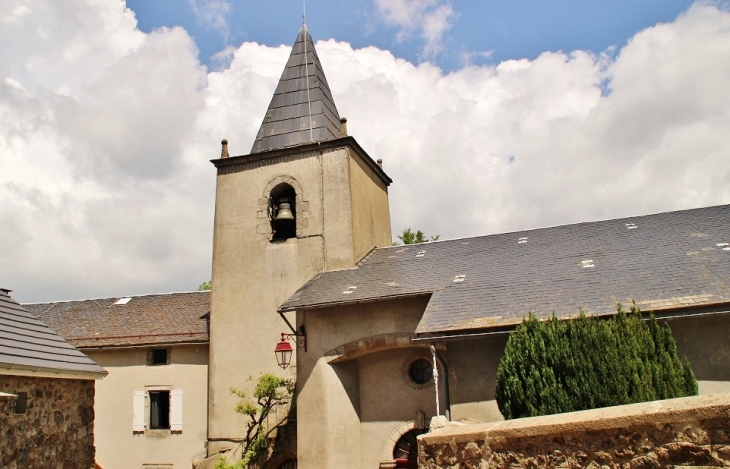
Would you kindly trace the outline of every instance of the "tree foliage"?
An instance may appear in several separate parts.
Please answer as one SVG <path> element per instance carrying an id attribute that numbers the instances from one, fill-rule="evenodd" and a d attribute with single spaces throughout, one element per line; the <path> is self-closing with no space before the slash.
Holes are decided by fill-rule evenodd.
<path id="1" fill-rule="evenodd" d="M 607 320 L 586 316 L 582 311 L 578 318 L 571 320 L 560 320 L 555 317 L 542 323 L 532 314 L 510 335 L 497 374 L 496 400 L 503 416 L 507 419 L 558 413 L 694 395 L 698 393 L 697 381 L 687 360 L 683 363 L 678 359 L 676 344 L 668 324 L 658 324 L 653 315 L 645 322 L 636 306 L 627 315 L 619 305 L 617 315 Z"/>
<path id="2" fill-rule="evenodd" d="M 415 232 L 411 231 L 411 228 L 406 228 L 401 235 L 398 235 L 397 238 L 404 244 L 416 244 L 429 242 L 438 240 L 440 235 L 431 236 L 429 240 L 426 236 L 420 229 Z M 395 241 L 394 245 L 398 245 L 399 243 Z"/>
<path id="3" fill-rule="evenodd" d="M 241 451 L 242 459 L 229 466 L 223 457 L 216 465 L 216 469 L 237 469 L 246 467 L 253 461 L 266 449 L 269 437 L 273 431 L 284 423 L 286 416 L 273 424 L 268 423 L 269 417 L 276 414 L 276 410 L 290 403 L 294 390 L 294 380 L 281 378 L 271 374 L 263 374 L 258 380 L 252 396 L 248 397 L 244 391 L 232 387 L 230 391 L 241 399 L 235 408 L 236 412 L 248 417 L 246 425 L 246 433 L 241 444 Z"/>
<path id="4" fill-rule="evenodd" d="M 211 290 L 211 281 L 205 281 L 201 283 L 198 288 L 198 291 L 207 291 Z"/>

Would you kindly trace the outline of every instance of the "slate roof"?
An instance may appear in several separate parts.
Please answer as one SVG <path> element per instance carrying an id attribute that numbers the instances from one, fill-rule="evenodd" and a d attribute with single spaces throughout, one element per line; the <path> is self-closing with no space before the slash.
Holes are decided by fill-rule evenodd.
<path id="1" fill-rule="evenodd" d="M 9 291 L 0 289 L 0 369 L 13 369 L 92 376 L 98 378 L 105 376 L 107 372 L 81 352 L 75 348 L 45 324 L 37 319 L 18 303 L 10 297 Z"/>
<path id="2" fill-rule="evenodd" d="M 113 347 L 191 343 L 208 343 L 209 337 L 210 291 L 133 296 L 125 305 L 114 305 L 121 297 L 45 303 L 37 303 L 24 305 L 32 314 L 48 324 L 72 344 L 80 348 Z"/>
<path id="3" fill-rule="evenodd" d="M 305 25 L 302 26 L 251 150 L 251 154 L 307 143 L 334 139 L 340 136 L 340 118 L 311 37 Z"/>
<path id="4" fill-rule="evenodd" d="M 415 245 L 377 248 L 355 268 L 318 274 L 282 305 L 279 311 L 287 311 L 424 294 L 432 295 L 416 331 L 417 335 L 441 334 L 514 325 L 531 312 L 540 317 L 549 317 L 554 311 L 558 317 L 576 316 L 580 308 L 588 314 L 603 315 L 615 313 L 617 303 L 629 306 L 634 299 L 642 310 L 658 312 L 677 308 L 712 305 L 730 301 L 730 244 L 730 214 L 729 205 L 554 227 Z"/>

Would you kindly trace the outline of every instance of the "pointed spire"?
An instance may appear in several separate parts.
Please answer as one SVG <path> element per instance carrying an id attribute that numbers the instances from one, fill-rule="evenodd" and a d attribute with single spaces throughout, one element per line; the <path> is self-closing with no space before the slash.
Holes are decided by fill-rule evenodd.
<path id="1" fill-rule="evenodd" d="M 251 153 L 255 153 L 313 142 L 339 138 L 341 129 L 340 118 L 335 105 L 313 42 L 305 24 L 303 24 L 254 143 Z"/>

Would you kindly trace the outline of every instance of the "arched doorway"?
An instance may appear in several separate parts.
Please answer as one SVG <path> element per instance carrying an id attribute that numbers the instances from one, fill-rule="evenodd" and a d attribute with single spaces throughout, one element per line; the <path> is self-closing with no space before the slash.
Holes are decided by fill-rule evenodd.
<path id="1" fill-rule="evenodd" d="M 395 445 L 393 451 L 393 458 L 396 464 L 395 469 L 418 469 L 417 457 L 418 458 L 417 436 L 427 432 L 427 429 L 421 429 L 415 428 L 402 435 Z"/>

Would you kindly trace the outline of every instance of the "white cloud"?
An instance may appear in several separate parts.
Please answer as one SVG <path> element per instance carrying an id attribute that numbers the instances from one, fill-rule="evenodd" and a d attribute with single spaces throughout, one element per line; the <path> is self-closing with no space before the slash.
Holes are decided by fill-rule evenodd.
<path id="1" fill-rule="evenodd" d="M 456 15 L 450 2 L 439 0 L 375 0 L 375 5 L 387 24 L 399 27 L 398 38 L 399 42 L 417 32 L 425 41 L 422 55 L 426 58 L 435 57 L 443 48 L 443 35 L 452 25 Z"/>
<path id="2" fill-rule="evenodd" d="M 545 53 L 534 60 L 507 61 L 494 66 L 468 66 L 447 74 L 429 63 L 415 65 L 374 47 L 353 50 L 349 44 L 330 40 L 316 45 L 341 115 L 348 117 L 349 131 L 374 158 L 381 158 L 394 183 L 389 191 L 394 232 L 410 227 L 449 238 L 726 203 L 730 203 L 730 85 L 730 12 L 700 3 L 673 22 L 643 30 L 612 58 L 579 51 L 570 54 Z M 13 17 L 0 28 L 0 41 L 16 34 L 24 39 L 0 50 L 0 240 L 0 280 L 22 300 L 46 300 L 193 289 L 210 274 L 215 172 L 208 160 L 219 156 L 221 138 L 229 139 L 232 154 L 248 154 L 289 52 L 289 47 L 272 48 L 248 42 L 227 54 L 230 66 L 208 73 L 198 64 L 193 40 L 181 29 L 163 29 L 147 35 L 137 31 L 133 15 L 117 2 L 58 4 L 37 1 L 2 3 L 0 18 Z M 19 6 L 27 6 L 32 14 L 13 14 Z"/>
<path id="3" fill-rule="evenodd" d="M 191 266 L 204 277 L 209 266 L 209 203 L 214 180 L 198 176 L 211 173 L 205 161 L 186 154 L 197 119 L 205 104 L 205 70 L 197 61 L 197 51 L 190 37 L 181 29 L 163 29 L 147 36 L 137 30 L 133 14 L 118 2 L 68 2 L 24 2 L 34 14 L 21 17 L 23 21 L 1 29 L 1 36 L 23 38 L 0 50 L 0 160 L 0 238 L 5 244 L 0 256 L 0 277 L 7 287 L 17 289 L 19 298 L 42 299 L 96 296 L 124 292 L 167 290 L 181 284 L 180 277 L 190 276 Z M 190 249 L 196 242 L 204 245 L 200 251 Z M 48 34 L 35 34 L 41 26 Z"/>
<path id="4" fill-rule="evenodd" d="M 231 3 L 225 0 L 189 0 L 198 24 L 211 29 L 217 30 L 226 42 L 229 40 L 230 28 L 227 16 L 230 12 L 231 8 Z"/>

